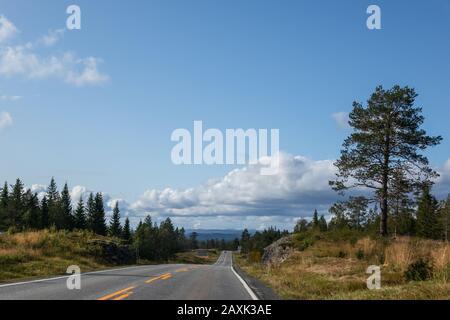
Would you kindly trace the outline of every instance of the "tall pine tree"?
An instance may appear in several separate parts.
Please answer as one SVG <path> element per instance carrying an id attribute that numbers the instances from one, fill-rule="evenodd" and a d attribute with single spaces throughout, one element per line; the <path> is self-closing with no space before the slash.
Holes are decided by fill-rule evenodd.
<path id="1" fill-rule="evenodd" d="M 381 204 L 380 233 L 384 236 L 388 236 L 388 224 L 389 202 L 392 192 L 392 183 L 394 174 L 400 175 L 403 179 L 402 183 L 411 187 L 421 185 L 437 175 L 429 166 L 428 159 L 420 153 L 429 147 L 438 145 L 442 139 L 440 136 L 428 136 L 422 126 L 424 119 L 421 108 L 414 105 L 417 95 L 413 88 L 396 86 L 389 90 L 384 90 L 380 85 L 370 97 L 367 107 L 357 102 L 353 102 L 353 109 L 349 116 L 349 124 L 354 131 L 344 142 L 340 158 L 335 164 L 338 169 L 337 179 L 329 182 L 333 189 L 341 193 L 350 188 L 359 188 L 363 187 L 373 191 L 373 199 Z"/>
<path id="2" fill-rule="evenodd" d="M 65 183 L 63 190 L 61 193 L 60 211 L 59 224 L 57 227 L 61 229 L 72 230 L 73 228 L 73 222 L 72 207 L 70 194 L 67 183 Z"/>
<path id="3" fill-rule="evenodd" d="M 130 224 L 129 218 L 127 217 L 126 217 L 122 233 L 122 239 L 126 242 L 124 243 L 130 244 L 132 239 Z"/>
<path id="4" fill-rule="evenodd" d="M 113 210 L 113 214 L 110 222 L 109 233 L 111 236 L 116 237 L 121 237 L 122 232 L 122 228 L 120 222 L 120 211 L 118 205 L 118 201 L 116 201 L 115 206 Z"/>
<path id="5" fill-rule="evenodd" d="M 95 202 L 95 209 L 93 225 L 93 230 L 96 234 L 105 236 L 107 233 L 107 229 L 105 217 L 105 212 L 103 200 L 103 197 L 101 193 L 97 193 L 94 200 Z"/>
<path id="6" fill-rule="evenodd" d="M 94 232 L 94 228 L 95 218 L 96 209 L 94 197 L 93 193 L 90 193 L 87 202 L 87 209 L 86 207 L 87 213 L 87 226 L 90 231 Z"/>
<path id="7" fill-rule="evenodd" d="M 52 176 L 52 178 L 49 185 L 47 189 L 47 202 L 49 210 L 49 222 L 50 226 L 54 226 L 58 228 L 60 227 L 61 221 L 61 215 L 60 196 L 59 192 L 58 192 L 56 183 L 54 178 Z"/>
<path id="8" fill-rule="evenodd" d="M 0 229 L 1 231 L 5 231 L 8 227 L 8 205 L 9 191 L 7 182 L 5 182 L 0 194 Z"/>
<path id="9" fill-rule="evenodd" d="M 23 214 L 25 210 L 24 199 L 24 186 L 21 180 L 17 179 L 15 184 L 12 189 L 12 191 L 9 197 L 8 206 L 8 220 L 9 226 L 15 228 L 19 230 L 22 228 L 23 218 Z"/>
<path id="10" fill-rule="evenodd" d="M 83 230 L 87 228 L 87 221 L 84 204 L 82 196 L 81 196 L 78 202 L 76 209 L 74 213 L 74 228 L 78 230 Z"/>
<path id="11" fill-rule="evenodd" d="M 39 201 L 37 195 L 32 193 L 31 190 L 27 190 L 24 196 L 25 207 L 24 222 L 24 226 L 29 229 L 37 230 L 41 228 L 41 211 L 39 207 Z"/>
<path id="12" fill-rule="evenodd" d="M 424 186 L 422 194 L 418 202 L 417 219 L 417 235 L 421 237 L 429 238 L 434 239 L 440 239 L 442 235 L 442 230 L 441 225 L 439 219 L 438 207 L 438 203 L 434 196 L 431 195 L 429 186 Z"/>
<path id="13" fill-rule="evenodd" d="M 41 227 L 45 229 L 49 228 L 50 226 L 49 209 L 47 197 L 45 194 L 41 202 Z"/>

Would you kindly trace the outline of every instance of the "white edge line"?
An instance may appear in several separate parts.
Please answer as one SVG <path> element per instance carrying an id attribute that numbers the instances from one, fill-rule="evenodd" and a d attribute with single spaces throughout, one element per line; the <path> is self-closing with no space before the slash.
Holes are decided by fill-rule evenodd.
<path id="1" fill-rule="evenodd" d="M 0 285 L 0 288 L 14 286 L 23 285 L 27 284 L 43 282 L 57 280 L 68 278 L 72 275 L 69 275 L 71 274 L 63 276 L 50 278 L 40 279 L 28 281 L 12 283 Z M 131 267 L 120 268 L 112 269 L 102 270 L 83 273 L 80 275 L 86 275 L 106 272 L 115 271 L 125 270 L 135 268 L 146 267 L 144 266 L 133 266 Z"/>
<path id="2" fill-rule="evenodd" d="M 250 296 L 251 296 L 252 300 L 259 300 L 259 299 L 253 291 L 248 285 L 245 281 L 235 270 L 233 266 L 233 254 L 231 251 L 231 270 L 242 284 Z"/>

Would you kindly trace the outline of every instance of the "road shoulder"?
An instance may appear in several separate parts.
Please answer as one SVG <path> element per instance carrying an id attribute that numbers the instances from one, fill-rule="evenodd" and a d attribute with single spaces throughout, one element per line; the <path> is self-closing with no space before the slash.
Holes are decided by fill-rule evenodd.
<path id="1" fill-rule="evenodd" d="M 242 278 L 252 290 L 258 298 L 258 299 L 263 300 L 281 300 L 281 299 L 274 291 L 274 290 L 267 286 L 259 280 L 249 275 L 242 270 L 233 260 L 233 267 L 234 269 Z"/>

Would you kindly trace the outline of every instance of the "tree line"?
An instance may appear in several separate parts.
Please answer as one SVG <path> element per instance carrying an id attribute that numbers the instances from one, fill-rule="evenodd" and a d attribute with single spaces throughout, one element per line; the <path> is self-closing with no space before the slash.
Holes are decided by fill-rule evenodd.
<path id="1" fill-rule="evenodd" d="M 116 202 L 111 220 L 108 225 L 105 216 L 105 207 L 102 193 L 90 193 L 85 203 L 81 196 L 75 208 L 73 206 L 67 182 L 59 193 L 55 180 L 52 178 L 44 196 L 40 200 L 37 193 L 33 193 L 30 189 L 25 189 L 23 182 L 19 178 L 11 187 L 6 181 L 0 191 L 0 230 L 6 231 L 12 229 L 13 231 L 36 230 L 54 228 L 57 230 L 89 230 L 99 235 L 108 235 L 113 236 L 127 240 L 131 240 L 131 232 L 128 217 L 125 221 L 123 229 L 120 225 L 120 213 Z"/>
<path id="2" fill-rule="evenodd" d="M 450 215 L 450 194 L 446 200 L 439 201 L 431 193 L 429 187 L 425 187 L 422 192 L 410 206 L 394 207 L 390 213 L 388 221 L 389 224 L 388 233 L 394 236 L 400 235 L 413 236 L 437 240 L 449 241 Z M 309 220 L 303 219 L 298 220 L 294 230 L 295 233 L 305 232 L 309 230 L 314 230 L 322 232 L 347 229 L 359 231 L 372 234 L 377 234 L 380 223 L 380 212 L 377 206 L 370 207 L 367 199 L 363 197 L 352 197 L 349 201 L 336 203 L 330 209 L 331 219 L 328 223 L 323 215 L 318 217 L 317 209 L 313 215 L 313 219 Z"/>
<path id="3" fill-rule="evenodd" d="M 0 231 L 18 232 L 30 230 L 37 230 L 50 229 L 71 231 L 76 230 L 86 230 L 101 236 L 108 236 L 122 239 L 123 243 L 129 245 L 136 250 L 138 258 L 150 260 L 167 260 L 171 258 L 178 252 L 199 247 L 196 236 L 187 238 L 183 228 L 175 228 L 170 218 L 168 218 L 159 224 L 153 223 L 151 217 L 147 216 L 143 222 L 142 220 L 134 231 L 130 226 L 130 222 L 127 216 L 122 226 L 118 201 L 114 206 L 111 218 L 107 222 L 103 196 L 102 193 L 90 193 L 86 201 L 81 196 L 75 207 L 73 207 L 67 182 L 59 193 L 55 180 L 52 178 L 44 196 L 40 200 L 37 193 L 33 193 L 30 189 L 25 189 L 23 182 L 18 178 L 14 185 L 9 185 L 6 181 L 0 191 Z M 220 241 L 213 243 L 219 245 Z"/>

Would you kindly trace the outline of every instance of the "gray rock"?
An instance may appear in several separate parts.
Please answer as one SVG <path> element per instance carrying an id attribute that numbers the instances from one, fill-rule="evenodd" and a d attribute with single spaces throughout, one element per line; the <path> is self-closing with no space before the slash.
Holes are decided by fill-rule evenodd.
<path id="1" fill-rule="evenodd" d="M 281 238 L 264 249 L 264 252 L 262 258 L 262 263 L 269 265 L 279 265 L 291 256 L 294 251 L 292 244 L 292 239 L 293 241 L 292 235 Z"/>

